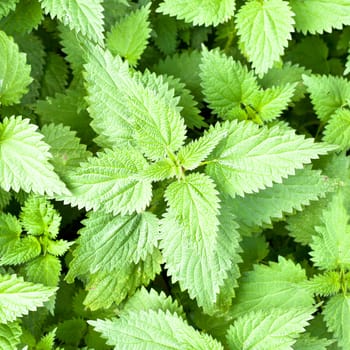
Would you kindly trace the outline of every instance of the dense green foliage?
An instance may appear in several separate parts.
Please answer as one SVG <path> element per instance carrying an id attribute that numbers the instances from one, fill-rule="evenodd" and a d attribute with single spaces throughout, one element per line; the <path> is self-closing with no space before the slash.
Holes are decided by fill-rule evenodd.
<path id="1" fill-rule="evenodd" d="M 350 52 L 350 0 L 47 0 L 2 0 L 0 8 L 0 349 L 42 350 L 65 349 L 131 349 L 325 350 L 350 349 L 350 163 L 347 153 L 350 148 Z"/>

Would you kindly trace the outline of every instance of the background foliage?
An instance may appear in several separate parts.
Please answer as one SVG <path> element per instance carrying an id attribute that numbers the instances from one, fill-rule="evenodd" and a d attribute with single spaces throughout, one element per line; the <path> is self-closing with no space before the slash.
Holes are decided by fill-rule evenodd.
<path id="1" fill-rule="evenodd" d="M 103 0 L 3 0 L 0 4 L 0 349 L 131 349 L 330 350 L 350 348 L 350 204 L 349 200 L 350 96 L 350 0 L 296 0 Z"/>

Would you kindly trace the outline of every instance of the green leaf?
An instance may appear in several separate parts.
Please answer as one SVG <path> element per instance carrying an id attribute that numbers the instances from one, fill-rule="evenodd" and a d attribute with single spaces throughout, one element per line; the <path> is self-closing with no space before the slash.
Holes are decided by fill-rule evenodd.
<path id="1" fill-rule="evenodd" d="M 191 298 L 196 298 L 197 303 L 208 313 L 212 313 L 220 288 L 223 284 L 229 269 L 233 264 L 232 260 L 237 259 L 235 255 L 239 247 L 234 240 L 234 235 L 224 243 L 226 232 L 225 222 L 220 222 L 218 216 L 219 200 L 212 180 L 203 174 L 193 173 L 182 180 L 171 184 L 167 189 L 165 195 L 169 206 L 168 211 L 164 216 L 162 221 L 160 246 L 166 263 L 166 267 L 174 282 L 178 281 L 182 290 L 187 290 Z M 235 222 L 231 228 L 231 232 L 235 227 Z M 237 272 L 234 270 L 233 274 L 237 276 Z"/>
<path id="2" fill-rule="evenodd" d="M 44 302 L 48 300 L 55 292 L 57 288 L 47 287 L 40 284 L 35 284 L 23 281 L 23 278 L 15 275 L 0 275 L 0 322 L 2 323 L 14 321 L 18 317 L 28 314 L 29 311 L 33 311 L 42 306 Z"/>
<path id="3" fill-rule="evenodd" d="M 44 74 L 41 85 L 41 94 L 42 98 L 49 96 L 53 96 L 57 93 L 63 93 L 68 82 L 68 67 L 63 57 L 55 53 L 49 52 L 46 59 L 46 64 Z"/>
<path id="4" fill-rule="evenodd" d="M 101 333 L 103 338 L 107 339 L 107 344 L 112 345 L 121 350 L 136 349 L 164 350 L 169 349 L 208 350 L 223 350 L 222 345 L 208 335 L 200 333 L 190 326 L 179 316 L 176 313 L 172 314 L 168 312 L 148 310 L 150 311 L 131 312 L 127 314 L 119 319 L 111 320 L 107 320 L 87 321 L 97 332 Z"/>
<path id="5" fill-rule="evenodd" d="M 159 309 L 165 312 L 168 311 L 174 314 L 175 313 L 185 319 L 185 314 L 181 305 L 178 304 L 177 300 L 174 301 L 170 296 L 166 296 L 163 291 L 159 293 L 152 288 L 148 291 L 143 287 L 136 292 L 133 296 L 126 301 L 122 310 L 123 314 L 131 312 L 136 312 L 154 310 L 156 313 Z"/>
<path id="6" fill-rule="evenodd" d="M 178 23 L 176 19 L 167 15 L 159 15 L 152 21 L 153 29 L 156 33 L 153 39 L 155 44 L 163 54 L 170 55 L 175 53 L 178 43 Z"/>
<path id="7" fill-rule="evenodd" d="M 323 140 L 330 143 L 336 144 L 340 146 L 340 150 L 346 150 L 350 148 L 350 110 L 340 108 L 331 116 L 324 130 L 324 135 Z"/>
<path id="8" fill-rule="evenodd" d="M 90 157 L 87 162 L 81 163 L 80 167 L 76 169 L 67 175 L 68 182 L 73 196 L 64 198 L 66 202 L 68 201 L 74 205 L 78 205 L 79 208 L 84 207 L 88 210 L 92 209 L 96 210 L 101 209 L 107 212 L 127 214 L 143 211 L 150 202 L 152 195 L 152 190 L 151 181 L 144 179 L 140 181 L 139 174 L 147 168 L 148 164 L 141 153 L 135 149 L 131 148 L 125 148 L 121 153 L 119 149 L 111 150 L 107 149 L 102 153 L 98 153 L 98 157 Z"/>
<path id="9" fill-rule="evenodd" d="M 154 71 L 160 74 L 164 74 L 171 75 L 177 78 L 180 78 L 181 81 L 185 83 L 197 100 L 201 100 L 203 96 L 201 90 L 201 81 L 199 75 L 199 67 L 201 60 L 201 52 L 193 50 L 195 51 L 185 51 L 176 54 L 172 56 L 168 56 L 162 61 L 158 62 L 156 66 L 152 67 Z"/>
<path id="10" fill-rule="evenodd" d="M 322 213 L 321 219 L 322 223 L 320 226 L 316 226 L 315 229 L 317 233 L 313 236 L 313 240 L 310 246 L 312 250 L 309 254 L 313 257 L 311 259 L 317 267 L 323 270 L 328 270 L 350 268 L 350 233 L 349 216 L 344 205 L 343 195 L 340 193 L 334 195 L 328 206 Z"/>
<path id="11" fill-rule="evenodd" d="M 272 220 L 277 220 L 282 219 L 285 213 L 293 214 L 293 210 L 301 211 L 303 207 L 309 205 L 311 201 L 325 196 L 325 193 L 334 190 L 334 183 L 328 179 L 328 177 L 322 176 L 320 171 L 304 168 L 296 171 L 295 175 L 290 176 L 280 184 L 275 184 L 271 187 L 257 193 L 247 194 L 243 197 L 237 197 L 232 200 L 231 205 L 231 209 L 236 216 L 237 220 L 241 227 L 246 226 L 251 228 L 265 224 L 271 224 Z"/>
<path id="12" fill-rule="evenodd" d="M 219 204 L 218 193 L 212 180 L 204 174 L 194 173 L 184 178 L 169 185 L 165 192 L 165 197 L 169 207 L 169 212 L 174 214 L 179 223 L 186 230 L 188 230 L 188 238 L 194 241 L 206 241 L 207 249 L 215 242 L 216 234 L 219 223 L 217 217 L 219 210 Z"/>
<path id="13" fill-rule="evenodd" d="M 259 265 L 254 265 L 254 269 L 250 271 L 241 279 L 239 288 L 233 305 L 230 311 L 230 315 L 235 318 L 244 316 L 248 312 L 252 312 L 262 310 L 269 312 L 274 308 L 279 308 L 286 311 L 291 311 L 298 307 L 307 308 L 313 304 L 313 293 L 305 286 L 306 278 L 306 273 L 298 264 L 294 264 L 293 262 L 280 256 L 278 262 L 270 262 L 269 266 Z"/>
<path id="14" fill-rule="evenodd" d="M 18 349 L 18 346 L 20 342 L 20 338 L 22 333 L 21 326 L 16 322 L 8 322 L 5 324 L 1 323 L 0 326 L 0 348 L 5 349 Z"/>
<path id="15" fill-rule="evenodd" d="M 43 197 L 31 195 L 26 201 L 23 207 L 20 216 L 21 222 L 24 228 L 28 234 L 37 236 L 43 234 L 55 238 L 58 234 L 61 221 L 61 217 L 58 212 L 54 209 L 53 205 Z"/>
<path id="16" fill-rule="evenodd" d="M 146 256 L 145 260 L 140 260 L 137 264 L 133 263 L 129 264 L 120 264 L 116 266 L 116 268 L 108 272 L 97 272 L 96 274 L 92 275 L 86 287 L 88 293 L 83 304 L 92 310 L 96 310 L 102 308 L 109 308 L 113 302 L 117 305 L 119 305 L 125 297 L 133 295 L 138 287 L 142 285 L 148 285 L 150 281 L 154 279 L 156 274 L 161 272 L 162 257 L 158 249 L 154 248 L 152 252 Z"/>
<path id="17" fill-rule="evenodd" d="M 18 117 L 4 118 L 2 123 L 0 123 L 0 164 L 1 162 L 0 179 L 1 187 L 7 191 L 12 189 L 17 192 L 21 189 L 27 192 L 32 191 L 39 194 L 47 193 L 48 195 L 68 193 L 67 189 L 53 170 L 53 166 L 48 162 L 52 155 L 48 152 L 49 146 L 42 141 L 43 136 L 36 131 L 37 127 L 33 124 L 29 124 L 29 120 Z"/>
<path id="18" fill-rule="evenodd" d="M 54 330 L 48 333 L 40 339 L 40 340 L 36 345 L 36 350 L 54 350 L 56 332 L 57 328 L 54 329 Z"/>
<path id="19" fill-rule="evenodd" d="M 7 16 L 1 19 L 0 26 L 5 32 L 13 34 L 16 33 L 22 33 L 22 34 L 31 32 L 33 29 L 37 29 L 43 18 L 42 8 L 37 0 L 20 0 L 16 6 L 15 12 L 14 10 Z"/>
<path id="20" fill-rule="evenodd" d="M 302 333 L 298 338 L 296 342 L 293 346 L 293 350 L 329 350 L 328 346 L 332 344 L 333 344 L 334 341 L 329 339 L 323 338 L 314 337 L 312 336 L 308 333 Z"/>
<path id="21" fill-rule="evenodd" d="M 230 350 L 256 350 L 260 349 L 269 350 L 292 350 L 291 346 L 295 343 L 299 333 L 303 333 L 308 323 L 307 321 L 311 319 L 314 308 L 297 308 L 286 311 L 285 309 L 273 308 L 266 311 L 252 311 L 237 319 L 233 325 L 229 329 L 227 333 L 227 339 Z"/>
<path id="22" fill-rule="evenodd" d="M 1 188 L 0 189 L 0 211 L 2 211 L 10 202 L 12 195 L 11 197 L 11 193 L 6 191 Z"/>
<path id="23" fill-rule="evenodd" d="M 220 23 L 226 22 L 230 18 L 233 16 L 235 8 L 235 0 L 215 0 L 208 3 L 202 0 L 194 0 L 190 1 L 182 0 L 164 0 L 157 9 L 158 12 L 172 16 L 176 16 L 177 19 L 183 20 L 186 22 L 191 22 L 195 25 L 203 25 L 208 26 L 212 25 L 216 26 Z"/>
<path id="24" fill-rule="evenodd" d="M 311 159 L 318 158 L 318 154 L 325 154 L 334 148 L 334 146 L 318 143 L 314 143 L 312 139 L 305 139 L 304 136 L 297 135 L 291 130 L 286 130 L 277 125 L 270 128 L 264 127 L 260 128 L 251 122 L 240 122 L 235 121 L 228 122 L 216 127 L 227 131 L 228 135 L 225 139 L 220 142 L 209 158 L 206 171 L 216 182 L 218 189 L 233 196 L 237 194 L 242 196 L 245 193 L 252 193 L 264 188 L 272 186 L 273 182 L 281 183 L 286 176 L 294 174 L 296 169 L 300 169 L 306 163 L 310 163 Z"/>
<path id="25" fill-rule="evenodd" d="M 28 85 L 32 82 L 32 78 L 30 76 L 30 66 L 26 64 L 26 58 L 25 54 L 19 52 L 18 46 L 14 42 L 12 38 L 7 36 L 3 31 L 0 31 L 0 61 L 2 62 L 0 68 L 0 104 L 5 105 L 10 105 L 19 102 L 21 98 L 28 90 Z"/>
<path id="26" fill-rule="evenodd" d="M 50 147 L 50 151 L 53 157 L 50 162 L 54 165 L 55 170 L 63 179 L 67 171 L 71 170 L 74 168 L 78 167 L 81 162 L 87 161 L 89 156 L 91 156 L 90 152 L 86 150 L 86 146 L 80 143 L 80 139 L 76 136 L 76 132 L 70 130 L 70 128 L 61 124 L 56 125 L 54 124 L 49 124 L 42 127 L 41 132 L 44 136 L 44 140 Z"/>
<path id="27" fill-rule="evenodd" d="M 132 78 L 127 65 L 121 62 L 120 57 L 113 58 L 109 53 L 94 49 L 94 56 L 85 67 L 87 72 L 85 76 L 89 95 L 88 100 L 90 105 L 89 110 L 94 122 L 90 124 L 98 134 L 103 135 L 103 146 L 110 147 L 114 145 L 126 146 L 135 141 L 148 158 L 155 160 L 163 159 L 168 153 L 177 151 L 183 143 L 185 136 L 185 130 L 184 123 L 176 107 L 168 102 L 165 97 L 158 94 L 156 88 L 146 87 L 139 83 L 136 78 Z"/>
<path id="28" fill-rule="evenodd" d="M 271 88 L 274 86 L 285 86 L 288 84 L 297 84 L 292 98 L 292 102 L 296 102 L 303 98 L 306 91 L 306 88 L 303 83 L 302 74 L 307 75 L 311 73 L 311 71 L 299 65 L 287 62 L 280 66 L 274 66 L 261 78 L 260 82 L 264 88 Z M 307 52 L 303 51 L 304 56 Z"/>
<path id="29" fill-rule="evenodd" d="M 324 318 L 327 325 L 328 330 L 332 332 L 341 348 L 345 350 L 350 347 L 350 335 L 349 331 L 350 325 L 350 297 L 346 295 L 340 294 L 330 298 L 325 307 L 323 311 Z"/>
<path id="30" fill-rule="evenodd" d="M 74 241 L 68 242 L 70 241 L 62 240 L 55 240 L 48 239 L 47 246 L 46 244 L 46 249 L 48 253 L 57 257 L 58 256 L 63 256 L 67 251 L 74 243 Z"/>
<path id="31" fill-rule="evenodd" d="M 255 110 L 259 117 L 263 122 L 270 121 L 278 117 L 282 114 L 282 111 L 286 109 L 292 98 L 297 84 L 285 84 L 287 85 L 274 86 L 265 90 L 262 90 L 257 94 L 253 104 Z"/>
<path id="32" fill-rule="evenodd" d="M 328 0 L 311 0 L 305 1 L 295 0 L 291 0 L 290 5 L 295 15 L 295 28 L 305 34 L 309 32 L 312 34 L 327 32 L 332 32 L 332 29 L 342 29 L 343 25 L 350 25 L 350 20 L 347 14 L 350 9 L 350 3 L 346 0 L 335 0 L 330 3 Z"/>
<path id="33" fill-rule="evenodd" d="M 46 286 L 55 287 L 57 286 L 60 278 L 61 268 L 61 264 L 59 259 L 49 254 L 38 257 L 27 264 L 26 263 L 25 270 L 26 278 L 30 281 L 34 283 L 40 283 Z"/>
<path id="34" fill-rule="evenodd" d="M 296 242 L 300 243 L 303 245 L 309 245 L 312 241 L 312 236 L 316 235 L 315 226 L 322 224 L 320 220 L 321 220 L 322 212 L 327 206 L 330 200 L 331 195 L 326 196 L 326 197 L 312 203 L 301 211 L 287 218 L 287 228 L 289 232 L 290 236 L 292 236 Z"/>
<path id="35" fill-rule="evenodd" d="M 90 141 L 94 134 L 89 124 L 91 120 L 86 109 L 84 108 L 79 108 L 79 104 L 83 101 L 85 92 L 80 91 L 77 89 L 68 89 L 65 94 L 56 93 L 55 97 L 49 97 L 44 101 L 37 101 L 35 108 L 35 112 L 40 116 L 40 121 L 43 123 L 53 123 L 57 124 L 62 123 L 66 126 L 69 126 L 77 132 L 78 136 L 84 140 L 84 142 Z M 60 109 L 56 107 L 60 105 Z"/>
<path id="36" fill-rule="evenodd" d="M 245 3 L 240 9 L 236 17 L 237 32 L 240 37 L 240 41 L 244 51 L 256 72 L 260 75 L 267 72 L 280 57 L 284 53 L 284 49 L 288 44 L 288 42 L 291 38 L 291 34 L 294 30 L 294 22 L 293 18 L 294 14 L 291 10 L 288 2 L 281 0 L 266 0 L 262 1 L 254 0 Z"/>
<path id="37" fill-rule="evenodd" d="M 16 4 L 20 1 L 18 0 L 5 0 L 1 2 L 0 7 L 0 18 L 4 17 L 8 15 L 10 11 L 14 10 L 16 8 Z"/>
<path id="38" fill-rule="evenodd" d="M 177 78 L 172 77 L 174 76 L 163 75 L 164 78 L 168 85 L 170 89 L 174 89 L 176 97 L 177 95 L 179 98 L 178 106 L 182 108 L 181 115 L 184 119 L 185 123 L 187 127 L 193 129 L 194 127 L 201 128 L 207 126 L 206 122 L 204 120 L 203 116 L 200 115 L 200 111 L 195 100 L 190 91 L 183 82 L 182 82 Z"/>
<path id="39" fill-rule="evenodd" d="M 336 294 L 340 292 L 341 286 L 341 276 L 339 272 L 335 271 L 327 271 L 323 274 L 319 274 L 314 276 L 307 282 L 308 288 L 314 293 L 321 296 L 330 296 Z"/>
<path id="40" fill-rule="evenodd" d="M 127 59 L 131 66 L 135 66 L 140 58 L 147 45 L 151 30 L 148 19 L 150 12 L 150 2 L 149 4 L 129 14 L 117 23 L 106 36 L 106 45 L 113 55 L 119 55 Z"/>
<path id="41" fill-rule="evenodd" d="M 67 280 L 72 282 L 75 277 L 89 273 L 95 273 L 99 271 L 106 272 L 110 272 L 116 269 L 122 270 L 122 268 L 145 259 L 147 255 L 152 252 L 157 243 L 159 232 L 159 223 L 157 218 L 154 214 L 147 212 L 138 214 L 119 216 L 115 216 L 101 212 L 91 212 L 86 220 L 83 221 L 85 226 L 80 232 L 80 236 L 77 242 L 77 247 L 73 253 L 74 258 L 71 262 Z"/>
<path id="42" fill-rule="evenodd" d="M 305 76 L 304 74 L 303 79 L 311 98 L 311 100 L 317 115 L 322 121 L 327 121 L 340 107 L 345 106 L 350 98 L 350 82 L 344 78 L 333 76 Z"/>
<path id="43" fill-rule="evenodd" d="M 51 18 L 56 18 L 71 29 L 78 33 L 80 33 L 97 43 L 103 44 L 103 8 L 101 4 L 102 0 L 64 0 L 58 4 L 55 0 L 39 0 L 46 14 L 50 14 Z"/>
<path id="44" fill-rule="evenodd" d="M 9 248 L 19 240 L 22 230 L 20 223 L 15 216 L 13 216 L 10 214 L 0 213 L 0 251 L 1 255 L 5 255 Z"/>
<path id="45" fill-rule="evenodd" d="M 196 140 L 192 141 L 188 144 L 180 149 L 177 156 L 181 166 L 187 170 L 192 170 L 198 167 L 202 161 L 204 161 L 222 139 L 227 136 L 227 132 L 224 130 L 219 130 L 214 128 L 210 128 L 209 130 L 205 132 L 203 136 Z"/>
<path id="46" fill-rule="evenodd" d="M 0 265 L 18 265 L 26 262 L 38 256 L 41 252 L 41 247 L 39 241 L 34 237 L 25 237 L 12 242 L 3 248 L 7 248 L 7 251 L 1 256 L 0 261 Z"/>
<path id="47" fill-rule="evenodd" d="M 202 62 L 200 66 L 200 75 L 202 82 L 203 92 L 205 96 L 205 100 L 209 103 L 209 107 L 222 118 L 227 119 L 231 119 L 231 115 L 239 108 L 241 104 L 248 105 L 251 101 L 252 96 L 254 96 L 259 88 L 256 78 L 252 72 L 250 71 L 238 61 L 234 61 L 231 57 L 227 57 L 216 50 L 212 51 L 203 50 L 202 55 Z"/>

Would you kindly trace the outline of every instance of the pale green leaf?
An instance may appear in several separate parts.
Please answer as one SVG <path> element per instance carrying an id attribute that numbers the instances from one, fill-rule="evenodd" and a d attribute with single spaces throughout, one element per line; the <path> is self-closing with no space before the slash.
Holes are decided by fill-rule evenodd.
<path id="1" fill-rule="evenodd" d="M 21 222 L 24 228 L 28 234 L 35 235 L 40 235 L 44 234 L 55 238 L 58 234 L 61 221 L 61 217 L 50 202 L 43 197 L 31 195 L 26 201 L 23 207 L 20 216 Z"/>
<path id="2" fill-rule="evenodd" d="M 0 4 L 0 18 L 3 17 L 7 16 L 9 13 L 11 11 L 15 9 L 16 5 L 19 1 L 20 0 L 3 0 Z"/>
<path id="3" fill-rule="evenodd" d="M 330 76 L 314 76 L 305 76 L 304 74 L 303 79 L 304 83 L 307 87 L 307 89 L 310 94 L 311 100 L 317 115 L 322 121 L 326 121 L 335 113 L 338 108 L 345 106 L 350 98 L 350 82 L 342 77 Z"/>
<path id="4" fill-rule="evenodd" d="M 78 33 L 81 33 L 96 42 L 101 44 L 103 41 L 103 8 L 101 4 L 102 0 L 65 0 L 58 2 L 54 0 L 39 0 L 46 14 L 50 14 L 51 18 L 56 18 L 71 29 Z"/>
<path id="5" fill-rule="evenodd" d="M 70 128 L 61 124 L 56 125 L 54 124 L 51 124 L 42 126 L 41 132 L 44 136 L 44 140 L 50 147 L 50 151 L 52 155 L 51 163 L 53 164 L 57 173 L 63 178 L 68 170 L 78 167 L 80 163 L 86 161 L 91 154 L 90 152 L 86 150 L 86 146 L 80 143 L 80 139 L 76 137 L 76 132 L 70 130 Z"/>
<path id="6" fill-rule="evenodd" d="M 279 308 L 286 311 L 293 310 L 297 307 L 302 307 L 306 308 L 312 306 L 314 301 L 312 292 L 304 285 L 307 279 L 305 271 L 298 264 L 294 264 L 291 260 L 287 260 L 280 256 L 278 263 L 272 262 L 267 266 L 261 265 L 254 265 L 254 269 L 245 274 L 241 280 L 237 294 L 230 312 L 231 316 L 235 318 L 244 316 L 247 312 L 251 312 L 260 310 L 269 311 L 273 308 Z"/>
<path id="7" fill-rule="evenodd" d="M 198 167 L 202 161 L 204 161 L 222 139 L 227 136 L 227 132 L 224 130 L 219 130 L 214 128 L 210 128 L 209 130 L 205 132 L 203 136 L 191 142 L 185 146 L 180 149 L 177 155 L 180 164 L 184 169 L 188 170 L 192 170 Z"/>
<path id="8" fill-rule="evenodd" d="M 215 0 L 210 2 L 203 0 L 194 0 L 190 1 L 182 0 L 164 0 L 157 9 L 158 12 L 172 16 L 176 16 L 177 19 L 183 20 L 186 22 L 191 22 L 195 25 L 203 25 L 208 26 L 212 25 L 216 26 L 220 23 L 225 22 L 233 16 L 235 8 L 235 0 Z"/>
<path id="9" fill-rule="evenodd" d="M 261 191 L 232 199 L 231 205 L 231 209 L 236 216 L 237 220 L 241 227 L 246 226 L 251 228 L 265 224 L 271 224 L 272 221 L 282 219 L 285 213 L 292 214 L 294 210 L 302 211 L 303 207 L 309 205 L 311 201 L 325 196 L 325 193 L 333 190 L 334 186 L 333 182 L 326 177 L 321 175 L 320 171 L 305 168 L 296 171 L 295 175 L 290 176 L 280 184 L 275 184 L 271 187 Z"/>
<path id="10" fill-rule="evenodd" d="M 30 66 L 26 64 L 26 54 L 20 53 L 17 45 L 12 38 L 7 36 L 4 31 L 0 31 L 0 61 L 2 62 L 0 66 L 0 104 L 5 105 L 9 105 L 20 102 L 21 97 L 28 91 L 28 85 L 32 82 L 32 78 L 30 76 Z"/>
<path id="11" fill-rule="evenodd" d="M 7 251 L 1 256 L 0 261 L 0 265 L 18 265 L 26 262 L 38 256 L 41 252 L 41 246 L 38 240 L 34 237 L 25 237 L 12 242 L 6 247 Z"/>
<path id="12" fill-rule="evenodd" d="M 106 45 L 113 55 L 119 55 L 127 59 L 131 66 L 136 65 L 147 45 L 151 30 L 148 19 L 150 12 L 150 4 L 149 4 L 129 14 L 115 25 L 106 36 Z"/>
<path id="13" fill-rule="evenodd" d="M 71 197 L 64 197 L 65 201 L 78 206 L 79 208 L 84 207 L 88 210 L 92 209 L 96 210 L 99 209 L 116 214 L 120 213 L 124 214 L 143 211 L 150 202 L 152 195 L 152 190 L 151 181 L 144 179 L 140 181 L 139 174 L 147 168 L 148 164 L 141 153 L 135 149 L 131 148 L 125 148 L 121 153 L 119 149 L 106 149 L 105 152 L 98 153 L 98 157 L 90 157 L 87 162 L 81 163 L 80 167 L 67 174 L 68 183 L 72 193 Z"/>
<path id="14" fill-rule="evenodd" d="M 174 177 L 175 176 L 179 176 L 180 172 L 178 167 L 171 159 L 167 158 L 164 159 L 153 163 L 148 167 L 140 174 L 140 178 L 142 179 L 146 179 L 152 181 L 159 181 Z"/>
<path id="15" fill-rule="evenodd" d="M 348 0 L 334 0 L 330 2 L 326 0 L 309 0 L 305 1 L 299 0 L 291 0 L 290 5 L 295 15 L 295 28 L 305 34 L 308 32 L 312 34 L 327 32 L 332 32 L 332 29 L 342 29 L 343 25 L 350 25 L 350 19 L 348 15 L 350 8 L 350 4 Z"/>
<path id="16" fill-rule="evenodd" d="M 315 308 L 310 307 L 306 308 L 295 308 L 287 311 L 283 309 L 274 308 L 264 311 L 253 311 L 249 312 L 237 319 L 233 325 L 229 329 L 227 333 L 227 339 L 230 350 L 292 350 L 292 346 L 295 342 L 299 334 L 304 332 L 309 320 L 311 319 Z"/>
<path id="17" fill-rule="evenodd" d="M 123 307 L 122 312 L 124 314 L 131 312 L 136 312 L 152 310 L 156 312 L 159 310 L 166 312 L 167 311 L 174 313 L 185 318 L 185 314 L 182 306 L 178 304 L 177 300 L 172 300 L 171 296 L 167 296 L 163 291 L 159 293 L 152 288 L 148 291 L 143 287 L 135 293 L 132 297 L 127 300 Z"/>
<path id="18" fill-rule="evenodd" d="M 120 57 L 113 58 L 110 53 L 102 51 L 96 48 L 93 52 L 93 57 L 89 56 L 88 63 L 85 67 L 87 72 L 85 76 L 87 82 L 89 110 L 93 120 L 91 125 L 97 133 L 104 136 L 103 141 L 103 146 L 128 145 L 135 142 L 149 158 L 156 160 L 162 159 L 170 152 L 176 152 L 183 143 L 185 136 L 185 129 L 184 122 L 174 104 L 168 104 L 165 98 L 157 93 L 157 88 L 146 87 L 139 83 L 137 78 L 132 78 L 127 65 L 121 62 Z"/>
<path id="19" fill-rule="evenodd" d="M 168 312 L 148 310 L 150 311 L 131 312 L 127 314 L 119 319 L 111 320 L 104 320 L 88 321 L 88 323 L 94 327 L 97 332 L 101 333 L 103 338 L 107 339 L 107 344 L 115 346 L 115 349 L 126 350 L 133 350 L 138 349 L 143 350 L 171 350 L 175 349 L 198 350 L 223 350 L 222 345 L 208 335 L 198 332 L 179 316 L 176 313 L 172 314 Z"/>
<path id="20" fill-rule="evenodd" d="M 0 275 L 0 322 L 2 323 L 14 321 L 18 317 L 28 314 L 29 311 L 33 311 L 42 306 L 44 302 L 48 300 L 55 292 L 57 288 L 47 287 L 40 284 L 34 284 L 29 282 L 25 282 L 22 277 L 18 277 L 15 275 Z"/>
<path id="21" fill-rule="evenodd" d="M 230 119 L 235 116 L 234 112 L 241 107 L 241 104 L 247 105 L 251 102 L 251 98 L 255 95 L 259 88 L 256 78 L 252 72 L 248 71 L 247 67 L 242 65 L 239 61 L 235 61 L 230 57 L 225 56 L 218 51 L 210 51 L 204 50 L 202 53 L 202 62 L 200 66 L 200 75 L 202 82 L 203 92 L 210 108 L 223 119 Z"/>
<path id="22" fill-rule="evenodd" d="M 77 242 L 77 247 L 73 253 L 74 257 L 70 264 L 70 269 L 66 279 L 71 282 L 77 276 L 100 271 L 108 273 L 115 269 L 121 270 L 125 266 L 130 265 L 146 258 L 147 254 L 151 253 L 156 245 L 159 233 L 159 223 L 157 218 L 154 214 L 147 212 L 138 214 L 119 216 L 115 216 L 101 212 L 91 212 L 86 220 L 83 221 L 85 226 L 80 232 L 80 236 Z"/>
<path id="23" fill-rule="evenodd" d="M 42 141 L 43 136 L 36 131 L 37 126 L 30 124 L 28 119 L 23 119 L 20 117 L 12 117 L 10 118 L 4 118 L 2 123 L 0 123 L 0 181 L 1 187 L 7 191 L 12 189 L 17 192 L 21 189 L 27 192 L 32 191 L 39 194 L 67 194 L 68 192 L 63 182 L 61 182 L 58 176 L 53 170 L 53 166 L 48 161 L 52 157 L 49 151 L 49 147 L 46 143 Z"/>
<path id="24" fill-rule="evenodd" d="M 46 244 L 46 249 L 48 253 L 54 256 L 61 256 L 65 254 L 68 250 L 75 242 L 73 241 L 70 242 L 65 240 L 54 240 L 48 239 L 47 246 Z"/>
<path id="25" fill-rule="evenodd" d="M 288 44 L 288 42 L 291 38 L 291 34 L 294 30 L 294 14 L 291 10 L 288 2 L 281 0 L 266 0 L 262 1 L 254 0 L 245 3 L 240 9 L 236 17 L 237 30 L 243 49 L 256 72 L 260 75 L 267 72 L 280 57 L 284 53 L 284 49 Z"/>
<path id="26" fill-rule="evenodd" d="M 350 147 L 350 110 L 340 108 L 331 116 L 324 130 L 324 135 L 323 140 L 330 143 L 339 145 L 341 150 L 348 150 Z"/>
<path id="27" fill-rule="evenodd" d="M 138 288 L 142 285 L 147 285 L 155 278 L 156 274 L 161 273 L 162 256 L 158 249 L 154 248 L 152 253 L 148 254 L 144 260 L 140 260 L 137 264 L 133 263 L 129 264 L 120 264 L 114 269 L 108 272 L 98 272 L 90 277 L 89 282 L 86 287 L 88 293 L 83 304 L 92 310 L 96 310 L 102 308 L 109 308 L 113 302 L 118 305 L 123 301 L 125 297 L 133 295 Z"/>
<path id="28" fill-rule="evenodd" d="M 280 116 L 284 110 L 288 107 L 288 105 L 291 101 L 297 84 L 289 84 L 277 86 L 274 86 L 265 90 L 261 90 L 253 99 L 253 106 L 258 116 L 263 122 L 270 121 Z"/>
<path id="29" fill-rule="evenodd" d="M 40 4 L 37 0 L 20 0 L 16 6 L 15 11 L 10 12 L 9 15 L 1 19 L 0 26 L 5 32 L 13 34 L 16 33 L 28 33 L 34 30 L 32 29 L 37 29 L 43 18 L 42 10 Z"/>
<path id="30" fill-rule="evenodd" d="M 332 332 L 341 348 L 345 350 L 350 347 L 350 335 L 349 331 L 350 327 L 350 297 L 346 295 L 340 294 L 330 298 L 325 307 L 323 311 L 324 318 L 327 325 L 328 330 Z"/>
<path id="31" fill-rule="evenodd" d="M 340 292 L 341 286 L 341 274 L 337 271 L 327 271 L 323 274 L 319 274 L 312 277 L 307 283 L 307 287 L 314 293 L 321 296 L 330 296 L 336 294 Z"/>
<path id="32" fill-rule="evenodd" d="M 5 324 L 1 323 L 0 326 L 0 348 L 5 350 L 14 350 L 18 349 L 18 346 L 20 342 L 20 338 L 22 333 L 22 330 L 20 324 L 16 322 L 8 322 Z"/>
<path id="33" fill-rule="evenodd" d="M 219 212 L 219 202 L 218 193 L 212 180 L 204 174 L 197 173 L 193 173 L 178 181 L 174 182 L 168 186 L 165 192 L 165 197 L 169 207 L 169 212 L 174 214 L 179 223 L 184 229 L 189 231 L 187 235 L 190 240 L 201 242 L 205 241 L 208 249 L 215 241 L 219 223 L 217 216 Z"/>
<path id="34" fill-rule="evenodd" d="M 344 199 L 342 193 L 336 193 L 333 197 L 326 209 L 322 212 L 321 221 L 322 221 L 321 225 L 315 227 L 316 233 L 312 238 L 314 239 L 310 245 L 312 250 L 309 254 L 313 257 L 311 259 L 317 267 L 323 270 L 328 270 L 350 268 L 350 233 L 349 216 L 344 205 Z"/>
<path id="35" fill-rule="evenodd" d="M 350 47 L 348 53 L 348 54 L 345 65 L 345 70 L 343 74 L 346 75 L 350 73 Z"/>
<path id="36" fill-rule="evenodd" d="M 270 128 L 264 127 L 259 127 L 255 124 L 251 122 L 240 122 L 235 121 L 228 122 L 216 127 L 227 131 L 228 135 L 225 139 L 221 141 L 209 157 L 208 164 L 205 171 L 215 180 L 219 190 L 227 193 L 232 196 L 255 192 L 266 187 L 272 186 L 273 182 L 281 183 L 282 179 L 290 175 L 295 174 L 295 170 L 303 167 L 303 164 L 310 163 L 312 159 L 318 158 L 318 155 L 325 154 L 336 147 L 316 142 L 311 138 L 307 139 L 303 136 L 295 134 L 293 130 L 286 130 L 277 125 Z"/>

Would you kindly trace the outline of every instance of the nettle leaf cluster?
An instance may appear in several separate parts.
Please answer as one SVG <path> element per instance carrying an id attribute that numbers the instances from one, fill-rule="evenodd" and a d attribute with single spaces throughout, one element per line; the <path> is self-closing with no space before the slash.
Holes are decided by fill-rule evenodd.
<path id="1" fill-rule="evenodd" d="M 295 0 L 138 0 L 7 0 L 0 3 L 0 349 L 200 349 L 261 350 L 350 349 L 350 176 L 348 152 L 350 145 L 350 28 L 350 0 Z"/>

